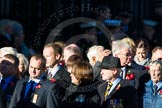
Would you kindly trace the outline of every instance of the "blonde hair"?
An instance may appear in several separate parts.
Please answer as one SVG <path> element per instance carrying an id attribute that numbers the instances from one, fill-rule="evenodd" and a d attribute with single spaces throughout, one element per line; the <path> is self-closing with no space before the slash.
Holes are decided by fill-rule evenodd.
<path id="1" fill-rule="evenodd" d="M 21 53 L 18 53 L 17 56 L 19 60 L 19 64 L 21 60 L 22 64 L 23 62 L 24 69 L 22 73 L 26 72 L 28 70 L 29 62 L 27 58 Z"/>

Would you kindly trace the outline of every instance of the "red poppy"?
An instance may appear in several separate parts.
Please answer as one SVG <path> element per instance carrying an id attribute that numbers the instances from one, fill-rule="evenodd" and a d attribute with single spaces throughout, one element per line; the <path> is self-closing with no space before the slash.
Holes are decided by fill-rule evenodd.
<path id="1" fill-rule="evenodd" d="M 39 83 L 36 87 L 36 89 L 40 89 L 41 87 L 41 85 Z"/>
<path id="2" fill-rule="evenodd" d="M 49 80 L 53 83 L 57 81 L 53 78 L 52 78 Z"/>
<path id="3" fill-rule="evenodd" d="M 117 90 L 119 90 L 121 86 L 120 84 L 119 84 L 116 89 Z"/>
<path id="4" fill-rule="evenodd" d="M 130 80 L 129 76 L 127 75 L 126 74 L 126 79 L 129 80 Z"/>
<path id="5" fill-rule="evenodd" d="M 60 67 L 61 66 L 65 66 L 65 62 L 63 60 L 59 62 Z"/>
<path id="6" fill-rule="evenodd" d="M 134 73 L 129 73 L 126 75 L 126 79 L 129 80 L 133 80 L 135 77 Z"/>
<path id="7" fill-rule="evenodd" d="M 150 69 L 149 66 L 145 66 L 145 70 L 149 70 Z"/>
<path id="8" fill-rule="evenodd" d="M 162 95 L 162 90 L 161 91 L 160 89 L 159 94 Z"/>

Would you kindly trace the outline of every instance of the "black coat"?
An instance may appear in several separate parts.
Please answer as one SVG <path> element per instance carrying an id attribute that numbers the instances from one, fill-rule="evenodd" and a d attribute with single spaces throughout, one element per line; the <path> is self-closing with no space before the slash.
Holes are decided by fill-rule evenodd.
<path id="1" fill-rule="evenodd" d="M 60 66 L 60 68 L 53 77 L 55 80 L 60 80 L 65 82 L 63 83 L 70 84 L 71 82 L 70 73 L 68 72 L 67 71 L 63 66 Z M 48 72 L 49 71 L 45 72 L 45 77 L 47 77 Z"/>
<path id="2" fill-rule="evenodd" d="M 60 66 L 60 68 L 53 77 L 53 79 L 57 80 L 56 81 L 56 83 L 60 88 L 60 98 L 61 96 L 60 100 L 62 100 L 62 99 L 65 95 L 65 90 L 68 86 L 69 88 L 69 86 L 71 82 L 70 73 L 66 71 L 67 70 L 63 67 L 65 66 Z M 46 78 L 48 73 L 48 72 L 46 72 L 45 75 Z"/>
<path id="3" fill-rule="evenodd" d="M 102 84 L 98 86 L 98 91 L 100 95 L 101 99 L 101 104 L 103 108 L 111 108 L 109 102 L 113 100 L 118 99 L 118 100 L 121 99 L 122 101 L 122 103 L 123 107 L 121 108 L 138 108 L 138 104 L 137 95 L 136 89 L 132 86 L 130 85 L 129 81 L 125 80 L 121 80 L 112 91 L 109 95 L 105 101 L 104 96 L 107 86 L 107 82 L 105 82 Z"/>
<path id="4" fill-rule="evenodd" d="M 3 103 L 5 107 L 5 108 L 8 107 L 11 100 L 11 98 L 15 89 L 15 87 L 18 81 L 19 80 L 17 76 L 13 76 L 11 80 L 4 90 L 1 91 L 3 91 L 2 95 L 3 93 L 3 97 L 4 101 L 3 99 Z M 1 87 L 0 89 L 2 89 Z"/>
<path id="5" fill-rule="evenodd" d="M 54 83 L 51 83 L 49 80 L 45 79 L 41 79 L 41 81 L 36 85 L 40 85 L 39 88 L 35 88 L 34 92 L 33 92 L 29 98 L 29 101 L 25 101 L 23 97 L 24 97 L 24 93 L 25 87 L 29 79 L 30 78 L 25 78 L 27 79 L 23 79 L 19 81 L 18 82 L 15 89 L 11 102 L 9 108 L 59 108 L 59 102 L 60 104 L 58 97 L 59 99 L 59 91 L 60 91 L 58 86 Z"/>
<path id="6" fill-rule="evenodd" d="M 67 71 L 64 67 L 61 67 L 56 73 L 54 76 L 54 79 L 59 80 L 63 80 L 64 82 L 69 84 L 71 82 L 70 73 L 68 72 Z"/>
<path id="7" fill-rule="evenodd" d="M 2 89 L 0 87 L 0 108 L 6 108 L 6 107 L 5 104 L 6 106 L 5 99 Z"/>
<path id="8" fill-rule="evenodd" d="M 95 65 L 94 64 L 93 69 L 94 75 L 93 73 L 94 77 L 94 80 L 102 81 L 101 74 L 100 76 L 101 68 L 99 67 L 101 64 L 101 62 L 97 61 Z"/>
<path id="9" fill-rule="evenodd" d="M 71 85 L 71 86 L 67 88 L 65 97 L 64 98 L 61 105 L 61 108 L 100 108 L 100 97 L 98 92 L 95 86 L 95 83 L 90 83 L 89 85 L 83 86 L 80 85 L 80 86 Z"/>
<path id="10" fill-rule="evenodd" d="M 126 66 L 126 74 L 124 75 L 127 75 L 129 73 L 134 73 L 134 77 L 135 76 L 133 80 L 130 80 L 132 86 L 133 85 L 137 90 L 141 84 L 142 82 L 143 84 L 142 80 L 144 79 L 147 80 L 143 82 L 145 82 L 149 80 L 150 78 L 147 76 L 145 75 L 148 74 L 148 70 L 138 70 L 130 66 Z"/>

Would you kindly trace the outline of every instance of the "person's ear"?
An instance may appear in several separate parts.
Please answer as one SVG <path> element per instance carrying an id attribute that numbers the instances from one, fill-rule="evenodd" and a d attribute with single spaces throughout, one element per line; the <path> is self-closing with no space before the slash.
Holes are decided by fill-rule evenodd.
<path id="1" fill-rule="evenodd" d="M 60 54 L 56 54 L 56 60 L 58 60 L 62 57 L 61 56 Z"/>
<path id="2" fill-rule="evenodd" d="M 116 75 L 118 71 L 118 69 L 114 69 L 114 70 L 113 74 Z"/>
<path id="3" fill-rule="evenodd" d="M 118 57 L 118 54 L 115 54 L 114 57 Z"/>
<path id="4" fill-rule="evenodd" d="M 92 61 L 95 62 L 96 62 L 96 57 L 92 57 Z"/>

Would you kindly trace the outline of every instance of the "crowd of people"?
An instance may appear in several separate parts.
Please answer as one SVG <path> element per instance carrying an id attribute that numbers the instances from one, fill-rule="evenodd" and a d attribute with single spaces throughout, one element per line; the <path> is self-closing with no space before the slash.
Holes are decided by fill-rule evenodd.
<path id="1" fill-rule="evenodd" d="M 75 44 L 65 45 L 64 48 L 57 42 L 48 43 L 44 47 L 42 54 L 33 54 L 29 60 L 21 53 L 18 53 L 16 49 L 12 47 L 2 47 L 0 50 L 1 59 L 0 68 L 1 75 L 0 92 L 0 104 L 1 108 L 52 108 L 86 108 L 90 107 L 101 108 L 110 108 L 114 107 L 119 108 L 159 108 L 162 106 L 161 102 L 162 88 L 162 68 L 161 53 L 162 49 L 159 45 L 153 49 L 152 54 L 148 53 L 148 46 L 146 47 L 145 45 L 149 45 L 142 40 L 139 41 L 135 52 L 132 46 L 128 41 L 124 41 L 131 39 L 127 37 L 121 40 L 118 40 L 113 43 L 112 50 L 105 49 L 102 45 L 94 45 L 88 49 L 87 55 L 88 61 L 84 60 L 80 48 Z"/>
<path id="2" fill-rule="evenodd" d="M 81 42 L 66 43 L 61 40 L 48 43 L 43 46 L 42 52 L 36 52 L 32 49 L 29 49 L 25 43 L 24 39 L 25 37 L 22 25 L 19 21 L 4 19 L 0 20 L 0 98 L 0 108 L 162 108 L 162 47 L 160 41 L 157 37 L 154 37 L 156 22 L 151 20 L 144 20 L 143 32 L 138 36 L 129 30 L 132 28 L 129 25 L 132 15 L 128 12 L 122 12 L 119 16 L 119 20 L 112 20 L 111 18 L 105 19 L 98 17 L 98 21 L 103 20 L 106 27 L 109 29 L 112 36 L 107 40 L 103 36 L 104 34 L 95 27 L 97 26 L 86 23 L 81 24 L 81 27 L 86 35 L 86 42 L 89 42 L 91 37 L 96 37 L 95 39 L 99 38 L 102 39 L 95 44 L 94 42 L 86 44 Z M 111 10 L 108 6 L 108 13 Z M 110 12 L 109 17 L 111 17 Z"/>

